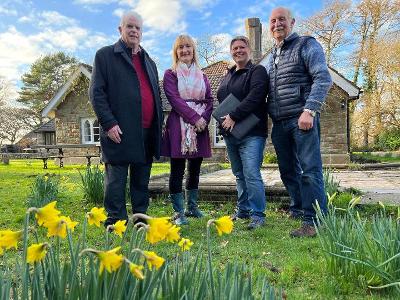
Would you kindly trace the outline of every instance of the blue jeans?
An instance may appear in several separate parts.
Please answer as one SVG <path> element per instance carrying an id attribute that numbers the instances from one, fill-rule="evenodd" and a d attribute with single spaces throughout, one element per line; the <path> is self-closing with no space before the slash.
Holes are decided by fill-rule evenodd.
<path id="1" fill-rule="evenodd" d="M 316 214 L 314 207 L 315 201 L 317 201 L 323 213 L 326 213 L 327 207 L 326 195 L 325 195 L 320 147 L 320 132 L 319 113 L 314 118 L 313 128 L 307 131 L 298 128 L 298 117 L 288 119 L 274 122 L 271 135 L 273 144 L 277 155 L 281 178 L 290 196 L 291 200 L 290 210 L 293 215 L 303 215 L 303 222 L 312 225 L 315 220 Z"/>
<path id="2" fill-rule="evenodd" d="M 239 140 L 232 136 L 226 136 L 224 138 L 227 148 L 229 159 L 231 163 L 232 172 L 236 178 L 237 191 L 238 195 L 238 200 L 237 207 L 240 214 L 250 214 L 252 218 L 265 218 L 266 201 L 264 184 L 262 179 L 260 170 L 263 158 L 263 154 L 266 141 L 266 137 L 256 136 L 248 136 L 240 140 Z"/>

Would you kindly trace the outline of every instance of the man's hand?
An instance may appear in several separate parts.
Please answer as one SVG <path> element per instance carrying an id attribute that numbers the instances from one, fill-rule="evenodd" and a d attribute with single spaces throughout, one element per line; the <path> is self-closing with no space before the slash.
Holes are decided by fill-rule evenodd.
<path id="1" fill-rule="evenodd" d="M 207 123 L 203 117 L 201 117 L 195 124 L 196 132 L 201 132 L 206 128 L 207 124 Z"/>
<path id="2" fill-rule="evenodd" d="M 107 131 L 107 136 L 113 141 L 118 144 L 121 142 L 121 138 L 120 135 L 122 135 L 122 132 L 119 126 L 117 124 Z"/>
<path id="3" fill-rule="evenodd" d="M 230 115 L 228 115 L 230 114 L 226 115 L 220 118 L 224 119 L 224 120 L 221 125 L 222 125 L 222 129 L 223 128 L 226 130 L 232 131 L 232 130 L 235 125 L 235 121 L 231 119 Z"/>
<path id="4" fill-rule="evenodd" d="M 300 115 L 300 116 L 298 120 L 298 125 L 299 129 L 304 130 L 310 130 L 313 126 L 313 117 L 309 112 L 305 111 Z"/>

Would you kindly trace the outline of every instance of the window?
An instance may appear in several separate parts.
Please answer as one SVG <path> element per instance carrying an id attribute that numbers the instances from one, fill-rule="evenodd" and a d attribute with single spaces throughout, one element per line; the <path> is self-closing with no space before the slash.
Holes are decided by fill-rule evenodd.
<path id="1" fill-rule="evenodd" d="M 81 128 L 82 144 L 94 144 L 99 143 L 100 137 L 100 130 L 98 120 L 94 118 L 85 118 L 81 119 Z"/>
<path id="2" fill-rule="evenodd" d="M 218 128 L 217 121 L 214 119 L 212 119 L 213 138 L 213 145 L 216 147 L 225 147 L 225 143 L 222 135 L 218 134 Z"/>
<path id="3" fill-rule="evenodd" d="M 47 145 L 54 145 L 55 143 L 55 133 L 53 132 L 44 132 L 44 144 Z"/>

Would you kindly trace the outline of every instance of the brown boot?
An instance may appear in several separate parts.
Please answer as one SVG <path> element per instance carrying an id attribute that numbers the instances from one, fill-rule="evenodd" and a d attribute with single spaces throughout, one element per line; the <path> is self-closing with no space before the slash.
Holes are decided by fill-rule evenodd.
<path id="1" fill-rule="evenodd" d="M 299 229 L 294 230 L 290 232 L 290 236 L 293 237 L 315 237 L 317 233 L 315 227 L 312 225 L 307 224 L 303 224 Z"/>

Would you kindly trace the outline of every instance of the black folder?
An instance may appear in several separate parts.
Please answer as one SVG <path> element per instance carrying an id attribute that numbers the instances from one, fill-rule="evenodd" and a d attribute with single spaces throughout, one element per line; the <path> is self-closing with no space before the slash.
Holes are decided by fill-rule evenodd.
<path id="1" fill-rule="evenodd" d="M 241 102 L 231 93 L 222 101 L 212 114 L 212 115 L 220 124 L 225 120 L 222 117 L 232 112 L 239 106 Z M 239 122 L 236 122 L 230 134 L 236 138 L 239 139 L 243 138 L 260 120 L 257 116 L 252 113 L 244 119 Z"/>

